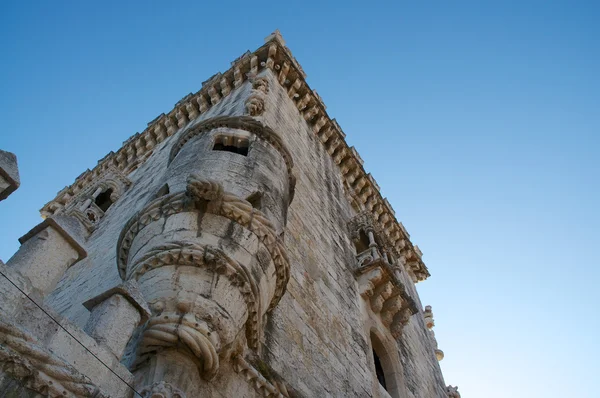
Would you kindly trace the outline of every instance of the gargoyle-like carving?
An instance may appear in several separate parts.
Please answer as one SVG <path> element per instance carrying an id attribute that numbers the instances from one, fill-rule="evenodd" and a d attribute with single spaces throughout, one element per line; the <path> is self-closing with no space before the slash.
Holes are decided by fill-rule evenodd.
<path id="1" fill-rule="evenodd" d="M 182 391 L 176 388 L 170 384 L 163 381 L 152 384 L 152 385 L 143 388 L 140 392 L 142 398 L 186 398 L 186 394 Z"/>
<path id="2" fill-rule="evenodd" d="M 49 397 L 70 397 L 74 398 L 87 396 L 101 398 L 109 398 L 86 377 L 69 364 L 49 351 L 32 335 L 16 326 L 0 320 L 0 370 L 19 381 L 27 388 Z"/>
<path id="3" fill-rule="evenodd" d="M 238 288 L 244 299 L 248 308 L 248 320 L 246 326 L 246 336 L 250 347 L 257 348 L 259 341 L 259 299 L 258 288 L 252 278 L 247 275 L 243 267 L 220 250 L 212 247 L 206 247 L 196 244 L 189 244 L 174 242 L 153 249 L 149 251 L 133 265 L 128 270 L 127 279 L 137 279 L 150 270 L 166 265 L 183 265 L 199 267 L 203 266 L 212 268 L 218 274 L 226 277 Z"/>
<path id="4" fill-rule="evenodd" d="M 263 77 L 259 77 L 261 78 L 254 78 L 252 81 L 252 88 L 253 90 L 262 92 L 263 94 L 267 94 L 269 91 L 269 83 L 267 79 Z"/>
<path id="5" fill-rule="evenodd" d="M 245 103 L 246 109 L 250 116 L 259 116 L 263 114 L 265 109 L 265 104 L 264 99 L 260 96 L 256 94 L 251 94 Z"/>

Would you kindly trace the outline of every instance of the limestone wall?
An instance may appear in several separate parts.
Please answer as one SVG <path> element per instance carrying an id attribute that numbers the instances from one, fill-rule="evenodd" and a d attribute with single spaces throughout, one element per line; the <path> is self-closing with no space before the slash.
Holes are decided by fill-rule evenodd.
<path id="1" fill-rule="evenodd" d="M 357 397 L 383 396 L 373 375 L 374 371 L 369 329 L 374 326 L 385 333 L 385 327 L 371 324 L 370 319 L 376 319 L 360 295 L 354 272 L 358 265 L 347 225 L 355 212 L 346 198 L 339 169 L 269 69 L 260 74 L 270 82 L 264 113 L 258 119 L 278 133 L 293 156 L 296 179 L 295 194 L 287 215 L 285 242 L 291 266 L 291 274 L 286 294 L 268 317 L 259 354 L 254 365 L 272 378 L 283 380 L 292 396 Z M 246 82 L 219 103 L 183 129 L 159 144 L 145 162 L 128 176 L 132 185 L 109 209 L 87 241 L 88 256 L 70 269 L 46 302 L 82 327 L 90 314 L 81 303 L 121 282 L 117 269 L 116 250 L 117 240 L 125 223 L 154 197 L 174 171 L 167 168 L 172 147 L 181 135 L 203 121 L 216 116 L 240 116 L 246 114 L 245 102 L 251 91 L 250 83 Z M 444 383 L 422 316 L 419 312 L 411 317 L 396 345 L 386 346 L 400 358 L 397 375 L 404 388 L 399 393 L 401 397 L 446 397 Z M 237 172 L 225 172 L 238 155 L 226 153 L 222 154 L 208 152 L 208 159 L 199 160 L 210 176 L 220 178 L 245 195 L 258 188 L 264 190 L 269 186 L 253 186 L 250 181 L 260 168 L 271 169 L 272 174 L 285 167 L 262 149 L 252 152 L 237 165 Z M 233 371 L 231 363 L 223 363 L 221 373 L 205 388 L 215 396 L 255 396 L 255 391 L 243 376 Z M 404 272 L 402 281 L 410 296 L 421 306 L 412 279 Z M 180 169 L 181 183 L 172 185 L 170 189 L 183 189 L 186 170 Z M 272 214 L 281 214 L 272 202 Z"/>
<path id="2" fill-rule="evenodd" d="M 340 126 L 328 117 L 319 96 L 306 85 L 303 72 L 277 32 L 267 38 L 267 45 L 234 61 L 232 69 L 207 80 L 200 92 L 182 99 L 169 114 L 160 116 L 142 133 L 131 137 L 117 153 L 108 155 L 45 206 L 42 214 L 53 216 L 27 234 L 20 251 L 5 267 L 28 294 L 37 297 L 66 329 L 50 329 L 48 315 L 9 297 L 7 280 L 0 287 L 0 296 L 7 302 L 2 311 L 1 339 L 9 339 L 13 325 L 36 333 L 30 340 L 56 350 L 58 365 L 79 367 L 82 383 L 118 396 L 131 396 L 130 387 L 109 384 L 110 370 L 94 371 L 101 363 L 84 359 L 86 353 L 63 333 L 68 330 L 106 361 L 107 366 L 146 395 L 177 397 L 179 387 L 189 396 L 242 397 L 366 397 L 421 398 L 460 396 L 446 389 L 436 355 L 430 311 L 427 326 L 415 284 L 429 275 L 419 252 L 381 194 L 374 179 L 365 173 L 359 155 L 345 144 Z M 13 379 L 0 372 L 0 381 L 16 392 Z M 231 145 L 246 145 L 248 153 L 232 153 Z M 31 318 L 18 320 L 29 311 Z"/>

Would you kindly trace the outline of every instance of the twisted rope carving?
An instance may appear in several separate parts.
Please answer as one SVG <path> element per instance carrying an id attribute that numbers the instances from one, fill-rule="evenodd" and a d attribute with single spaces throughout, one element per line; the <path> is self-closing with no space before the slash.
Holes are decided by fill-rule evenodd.
<path id="1" fill-rule="evenodd" d="M 107 398 L 91 381 L 62 359 L 47 351 L 37 340 L 33 335 L 0 319 L 0 369 L 14 378 L 22 382 L 25 387 L 50 397 L 84 397 Z"/>
<path id="2" fill-rule="evenodd" d="M 208 266 L 212 268 L 215 272 L 228 278 L 232 285 L 238 288 L 246 303 L 248 312 L 248 319 L 246 325 L 246 336 L 250 347 L 257 348 L 259 341 L 259 314 L 260 300 L 256 283 L 247 270 L 220 250 L 209 246 L 205 247 L 201 245 L 192 243 L 172 242 L 155 248 L 149 251 L 132 266 L 128 274 L 128 279 L 137 279 L 142 275 L 150 270 L 166 265 Z"/>
<path id="3" fill-rule="evenodd" d="M 287 389 L 283 383 L 274 383 L 277 385 L 274 385 L 268 380 L 260 374 L 261 373 L 240 356 L 233 357 L 233 368 L 236 373 L 240 373 L 257 391 L 261 396 L 269 398 L 288 398 L 289 396 Z"/>
<path id="4" fill-rule="evenodd" d="M 231 193 L 224 192 L 221 185 L 217 182 L 203 178 L 195 173 L 188 177 L 187 192 L 180 192 L 164 196 L 153 201 L 143 210 L 130 219 L 122 231 L 117 248 L 117 259 L 120 276 L 124 279 L 132 278 L 131 269 L 127 271 L 127 264 L 130 248 L 137 234 L 147 225 L 163 217 L 186 211 L 195 211 L 194 202 L 200 199 L 211 201 L 206 211 L 223 216 L 235 221 L 255 234 L 267 248 L 275 265 L 277 279 L 275 293 L 269 306 L 269 310 L 273 309 L 284 294 L 289 278 L 289 262 L 283 242 L 277 235 L 273 226 L 264 213 L 256 209 L 247 201 Z"/>
<path id="5" fill-rule="evenodd" d="M 166 315 L 162 314 L 161 316 L 152 318 L 148 323 L 140 344 L 138 364 L 143 360 L 145 355 L 156 350 L 159 347 L 171 347 L 176 345 L 180 342 L 185 346 L 190 349 L 195 356 L 200 359 L 202 366 L 201 370 L 206 377 L 209 378 L 215 375 L 219 366 L 219 360 L 217 350 L 210 338 L 210 332 L 206 326 L 197 322 L 190 321 L 187 317 L 174 314 L 170 314 Z"/>

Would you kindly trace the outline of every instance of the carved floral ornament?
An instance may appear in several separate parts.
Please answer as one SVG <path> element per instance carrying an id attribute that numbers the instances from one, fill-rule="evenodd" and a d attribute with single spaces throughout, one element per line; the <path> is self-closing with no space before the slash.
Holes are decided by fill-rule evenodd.
<path id="1" fill-rule="evenodd" d="M 326 108 L 317 92 L 311 89 L 305 81 L 306 75 L 285 44 L 279 33 L 275 32 L 266 38 L 266 43 L 254 52 L 247 52 L 233 62 L 231 68 L 227 72 L 217 74 L 204 83 L 200 91 L 185 97 L 167 114 L 162 114 L 148 124 L 146 130 L 131 137 L 117 153 L 112 153 L 102 159 L 90 174 L 98 175 L 109 167 L 114 167 L 126 174 L 135 168 L 149 156 L 157 145 L 220 102 L 235 89 L 243 85 L 248 78 L 254 76 L 267 69 L 271 70 L 277 81 L 281 85 L 306 121 L 340 169 L 345 184 L 352 193 L 350 200 L 355 197 L 355 204 L 362 209 L 370 212 L 394 245 L 399 246 L 403 240 L 410 243 L 408 234 L 402 225 L 396 220 L 393 209 L 381 195 L 377 184 L 371 176 L 365 172 L 362 160 L 354 148 L 347 145 L 344 133 L 336 121 L 327 115 Z M 83 175 L 69 188 L 60 192 L 55 200 L 45 205 L 41 212 L 45 215 L 54 214 L 64 203 L 67 197 L 82 189 L 88 176 Z M 425 280 L 429 275 L 427 268 L 420 258 L 414 262 L 416 281 Z M 255 91 L 263 90 L 259 84 Z"/>

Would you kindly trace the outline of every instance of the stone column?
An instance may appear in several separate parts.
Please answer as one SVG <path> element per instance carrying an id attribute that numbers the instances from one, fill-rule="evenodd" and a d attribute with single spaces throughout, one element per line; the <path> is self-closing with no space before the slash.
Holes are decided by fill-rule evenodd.
<path id="1" fill-rule="evenodd" d="M 92 313 L 85 327 L 85 331 L 99 343 L 105 346 L 120 360 L 125 350 L 126 346 L 136 327 L 146 322 L 150 315 L 150 310 L 134 282 L 126 282 L 104 292 L 97 296 L 87 301 L 83 305 Z"/>
<path id="2" fill-rule="evenodd" d="M 78 220 L 67 216 L 55 216 L 45 220 L 19 239 L 21 246 L 12 258 L 8 260 L 6 266 L 30 280 L 31 287 L 39 291 L 42 296 L 49 294 L 55 287 L 70 266 L 87 256 L 83 243 L 82 232 L 83 228 Z"/>

